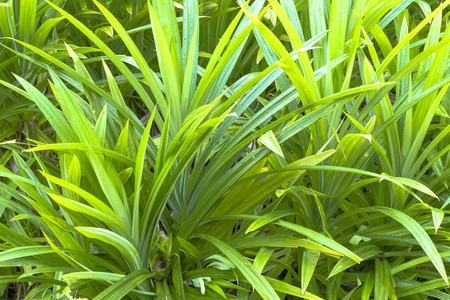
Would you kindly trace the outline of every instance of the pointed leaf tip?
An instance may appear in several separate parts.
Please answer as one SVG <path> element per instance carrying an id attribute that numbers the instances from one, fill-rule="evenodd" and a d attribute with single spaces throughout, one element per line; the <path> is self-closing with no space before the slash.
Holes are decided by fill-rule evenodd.
<path id="1" fill-rule="evenodd" d="M 284 154 L 283 153 L 280 145 L 274 133 L 270 130 L 264 134 L 259 138 L 259 142 L 260 142 L 269 149 L 276 154 L 284 158 Z"/>

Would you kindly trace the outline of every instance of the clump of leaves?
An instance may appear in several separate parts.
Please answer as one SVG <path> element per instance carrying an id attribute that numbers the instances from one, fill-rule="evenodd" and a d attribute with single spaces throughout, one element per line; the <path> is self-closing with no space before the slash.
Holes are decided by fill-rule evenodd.
<path id="1" fill-rule="evenodd" d="M 6 292 L 9 283 L 25 283 L 26 299 L 153 299 L 226 298 L 252 299 L 422 299 L 429 297 L 447 300 L 449 247 L 447 225 L 450 125 L 448 1 L 438 4 L 433 1 L 275 1 L 232 2 L 164 1 L 9 1 L 0 5 L 2 41 L 0 73 L 1 128 L 9 128 L 0 133 L 0 241 L 0 291 Z"/>

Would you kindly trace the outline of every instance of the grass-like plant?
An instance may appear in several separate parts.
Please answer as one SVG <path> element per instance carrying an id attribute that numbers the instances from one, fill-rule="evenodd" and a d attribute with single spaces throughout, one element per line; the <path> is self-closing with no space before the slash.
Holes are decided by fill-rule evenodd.
<path id="1" fill-rule="evenodd" d="M 449 299 L 448 278 L 450 250 L 448 213 L 450 164 L 450 78 L 449 65 L 450 44 L 449 1 L 336 0 L 312 1 L 282 0 L 226 1 L 110 0 L 71 1 L 11 0 L 0 3 L 0 58 L 0 294 L 21 299 L 288 299 Z"/>

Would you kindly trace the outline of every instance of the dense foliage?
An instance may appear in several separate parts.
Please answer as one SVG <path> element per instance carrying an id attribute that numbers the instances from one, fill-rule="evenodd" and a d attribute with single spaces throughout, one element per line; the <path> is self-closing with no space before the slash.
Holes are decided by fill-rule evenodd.
<path id="1" fill-rule="evenodd" d="M 248 2 L 229 0 L 128 0 L 1 0 L 0 9 L 0 293 L 4 299 L 268 299 L 449 299 L 450 243 L 449 193 L 450 161 L 450 59 L 450 1 L 412 0 L 257 0 Z"/>

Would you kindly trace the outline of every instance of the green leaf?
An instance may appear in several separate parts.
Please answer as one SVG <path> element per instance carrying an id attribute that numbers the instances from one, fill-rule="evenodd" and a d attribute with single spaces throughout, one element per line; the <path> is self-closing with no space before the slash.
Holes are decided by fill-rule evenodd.
<path id="1" fill-rule="evenodd" d="M 440 224 L 441 225 L 445 215 L 444 211 L 440 210 L 441 209 L 432 208 L 432 215 L 433 221 L 435 228 L 435 234 L 437 234 L 438 230 L 440 228 Z"/>
<path id="2" fill-rule="evenodd" d="M 269 300 L 273 300 L 280 299 L 267 280 L 261 275 L 257 271 L 253 265 L 243 256 L 237 251 L 233 248 L 224 242 L 212 236 L 204 234 L 200 234 L 199 237 L 210 242 L 225 254 L 226 256 L 235 266 L 246 278 L 252 285 L 261 296 L 264 299 Z"/>
<path id="3" fill-rule="evenodd" d="M 295 224 L 286 221 L 278 220 L 274 223 L 299 233 L 306 236 L 312 240 L 318 243 L 322 244 L 339 253 L 343 255 L 347 256 L 353 260 L 358 263 L 362 261 L 362 258 L 361 258 L 343 246 L 327 237 L 324 236 L 308 228 Z"/>
<path id="4" fill-rule="evenodd" d="M 414 180 L 408 178 L 396 177 L 389 176 L 386 174 L 381 174 L 388 177 L 392 180 L 392 182 L 400 183 L 401 184 L 417 190 L 431 196 L 436 198 L 439 199 L 437 195 L 430 190 L 429 188 L 422 184 Z"/>
<path id="5" fill-rule="evenodd" d="M 283 152 L 273 131 L 269 130 L 269 131 L 262 135 L 258 140 L 261 143 L 271 150 L 271 151 L 280 156 L 284 158 Z"/>
<path id="6" fill-rule="evenodd" d="M 276 248 L 261 247 L 256 256 L 253 264 L 255 268 L 258 272 L 260 275 L 263 271 L 264 267 L 276 249 Z"/>
<path id="7" fill-rule="evenodd" d="M 20 6 L 19 13 L 20 11 L 19 20 L 19 37 L 22 41 L 29 42 L 34 35 L 36 15 L 36 10 L 37 0 L 25 0 L 20 2 Z"/>
<path id="8" fill-rule="evenodd" d="M 354 253 L 361 257 L 364 261 L 382 252 L 380 248 L 374 245 L 365 245 L 367 246 L 360 247 L 355 250 Z M 336 264 L 330 273 L 328 277 L 329 278 L 349 268 L 354 265 L 356 263 L 347 257 L 342 257 Z"/>
<path id="9" fill-rule="evenodd" d="M 270 285 L 276 290 L 280 292 L 300 298 L 304 299 L 317 300 L 322 300 L 324 299 L 308 292 L 304 292 L 299 288 L 290 284 L 287 283 L 273 278 L 267 277 L 266 278 Z"/>
<path id="10" fill-rule="evenodd" d="M 104 281 L 117 282 L 127 276 L 123 274 L 110 273 L 106 272 L 73 272 L 66 274 L 62 275 L 62 278 L 66 280 L 91 280 Z"/>
<path id="11" fill-rule="evenodd" d="M 62 207 L 91 216 L 103 222 L 108 225 L 113 229 L 126 235 L 127 231 L 123 224 L 120 220 L 116 214 L 108 214 L 84 204 L 72 200 L 58 195 L 49 193 L 49 196 Z"/>
<path id="12" fill-rule="evenodd" d="M 150 137 L 150 130 L 153 123 L 153 119 L 155 115 L 155 110 L 154 110 L 148 122 L 139 145 L 138 151 L 136 159 L 135 171 L 134 200 L 132 230 L 132 235 L 135 240 L 138 240 L 140 233 L 139 231 L 140 227 L 139 217 L 140 213 L 140 192 L 141 186 L 144 167 L 146 150 L 147 150 L 148 141 Z"/>
<path id="13" fill-rule="evenodd" d="M 267 224 L 279 219 L 280 219 L 286 216 L 296 214 L 295 212 L 285 211 L 274 211 L 259 217 L 247 228 L 246 233 L 248 233 L 256 230 Z"/>
<path id="14" fill-rule="evenodd" d="M 391 208 L 385 207 L 373 207 L 374 210 L 381 212 L 394 219 L 400 223 L 412 234 L 424 251 L 438 271 L 446 283 L 448 284 L 448 276 L 447 278 L 445 267 L 437 249 L 435 245 L 429 236 L 420 224 L 412 218 L 404 213 Z"/>
<path id="15" fill-rule="evenodd" d="M 374 285 L 375 293 L 375 298 L 378 299 L 388 299 L 388 297 L 390 289 L 391 282 L 390 275 L 390 267 L 389 262 L 385 259 L 381 260 L 377 259 L 376 261 L 375 259 L 375 287 Z"/>
<path id="16" fill-rule="evenodd" d="M 187 241 L 180 237 L 177 237 L 178 240 L 183 248 L 191 255 L 199 261 L 201 260 L 201 256 L 200 253 L 197 248 Z"/>
<path id="17" fill-rule="evenodd" d="M 120 299 L 127 295 L 131 291 L 142 282 L 151 276 L 150 272 L 146 269 L 142 269 L 131 273 L 126 276 L 115 283 L 93 298 L 91 300 L 103 300 L 116 299 Z"/>
<path id="18" fill-rule="evenodd" d="M 318 261 L 320 257 L 320 252 L 310 249 L 306 249 L 303 253 L 302 263 L 301 268 L 301 282 L 302 294 L 306 294 L 305 293 L 310 282 L 314 274 Z"/>
<path id="19" fill-rule="evenodd" d="M 141 269 L 141 261 L 138 253 L 135 247 L 129 241 L 117 234 L 111 231 L 105 229 L 92 227 L 75 227 L 75 229 L 85 236 L 93 239 L 97 239 L 103 242 L 111 245 L 118 249 L 124 256 L 127 260 L 130 265 L 131 270 Z"/>
<path id="20" fill-rule="evenodd" d="M 4 261 L 31 256 L 47 254 L 52 253 L 54 252 L 52 248 L 48 246 L 27 246 L 23 247 L 17 247 L 4 251 L 0 253 L 0 262 Z"/>

